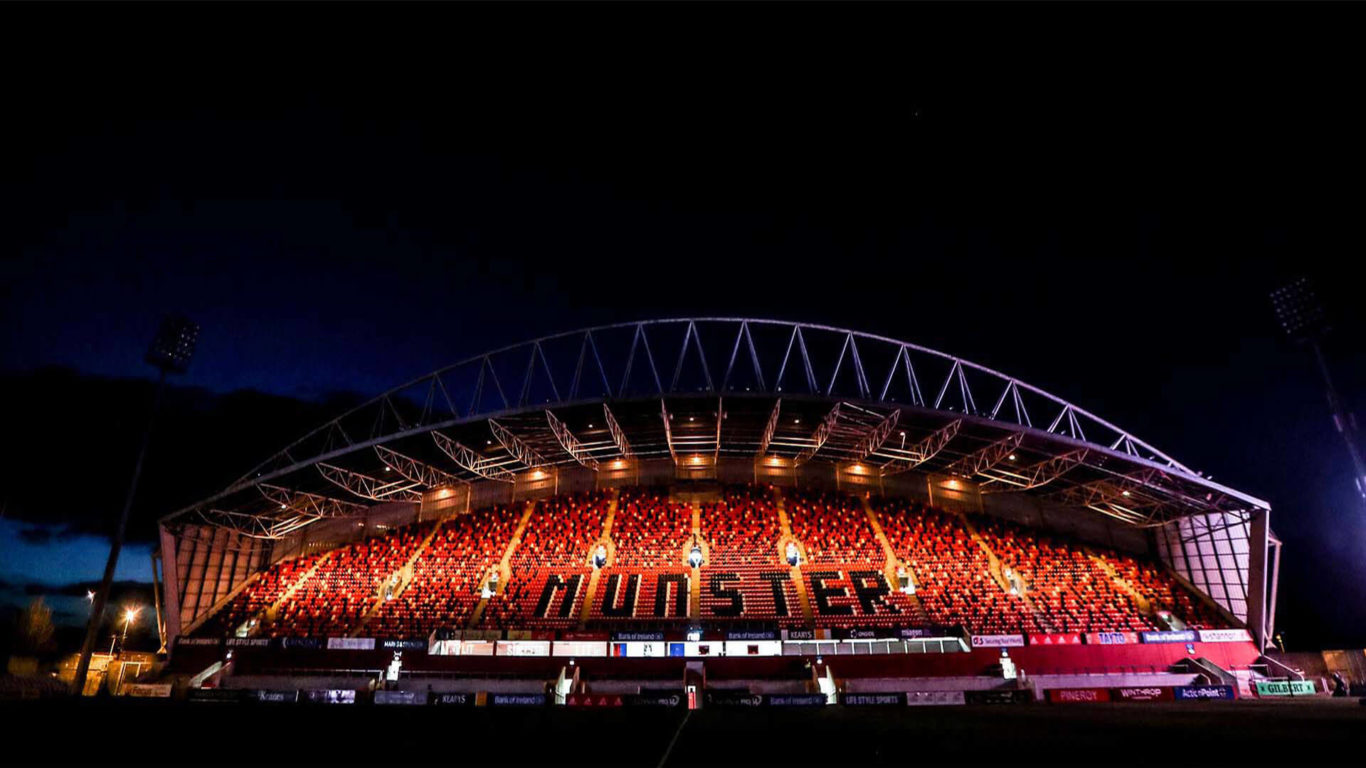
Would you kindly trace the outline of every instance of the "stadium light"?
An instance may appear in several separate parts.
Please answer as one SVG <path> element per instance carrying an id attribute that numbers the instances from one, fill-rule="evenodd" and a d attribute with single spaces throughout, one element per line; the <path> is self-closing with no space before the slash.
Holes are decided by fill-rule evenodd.
<path id="1" fill-rule="evenodd" d="M 1355 483 L 1362 505 L 1366 508 L 1366 465 L 1359 448 L 1358 429 L 1354 414 L 1347 409 L 1338 394 L 1322 347 L 1322 340 L 1331 329 L 1324 309 L 1311 282 L 1306 277 L 1301 277 L 1273 291 L 1270 297 L 1276 317 L 1284 333 L 1297 343 L 1309 345 L 1312 349 L 1323 379 L 1327 398 L 1336 431 L 1341 435 L 1353 465 Z"/>
<path id="2" fill-rule="evenodd" d="M 158 377 L 151 409 L 142 436 L 132 476 L 112 541 L 102 581 L 93 599 L 85 637 L 72 684 L 73 694 L 78 696 L 83 693 L 95 642 L 107 602 L 125 535 L 132 503 L 134 499 L 152 430 L 163 396 L 168 373 L 186 373 L 196 348 L 199 326 L 182 315 L 172 315 L 164 317 L 143 360 L 158 369 Z"/>

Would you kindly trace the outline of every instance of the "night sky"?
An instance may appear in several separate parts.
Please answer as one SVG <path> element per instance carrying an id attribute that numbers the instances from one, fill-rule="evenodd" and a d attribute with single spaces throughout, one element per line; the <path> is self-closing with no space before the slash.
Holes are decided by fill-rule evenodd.
<path id="1" fill-rule="evenodd" d="M 1366 523 L 1309 354 L 1280 337 L 1266 293 L 1299 273 L 1317 280 L 1335 327 L 1327 346 L 1344 397 L 1359 411 L 1366 374 L 1359 282 L 1363 163 L 1362 55 L 1347 8 L 1270 6 L 515 6 L 24 6 L 4 11 L 20 41 L 1 52 L 7 72 L 0 272 L 0 362 L 15 422 L 0 475 L 0 589 L 11 603 L 97 578 L 104 561 L 95 537 L 117 513 L 147 395 L 142 353 L 161 313 L 182 310 L 203 325 L 197 358 L 166 407 L 119 578 L 145 581 L 153 520 L 179 503 L 208 494 L 355 396 L 368 396 L 470 354 L 546 333 L 627 319 L 712 314 L 816 321 L 904 338 L 1010 373 L 1118 423 L 1190 466 L 1273 504 L 1273 528 L 1286 542 L 1279 622 L 1289 647 L 1366 645 Z M 73 476 L 52 463 L 99 464 Z M 79 606 L 67 595 L 66 620 L 79 620 Z"/>

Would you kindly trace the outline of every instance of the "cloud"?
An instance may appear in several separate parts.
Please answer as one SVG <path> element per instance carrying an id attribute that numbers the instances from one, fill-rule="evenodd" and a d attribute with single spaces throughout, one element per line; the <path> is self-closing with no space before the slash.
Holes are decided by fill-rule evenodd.
<path id="1" fill-rule="evenodd" d="M 25 594 L 32 596 L 48 595 L 53 596 L 78 597 L 85 598 L 88 592 L 96 590 L 99 585 L 99 581 L 81 581 L 72 583 L 55 585 L 38 582 L 31 582 L 23 586 Z M 116 581 L 111 584 L 111 595 L 116 595 L 128 592 L 139 592 L 149 590 L 152 586 L 151 582 L 129 581 Z"/>
<path id="2" fill-rule="evenodd" d="M 26 527 L 18 531 L 18 538 L 26 543 L 41 546 L 51 543 L 54 538 L 54 532 L 52 528 L 48 527 Z"/>

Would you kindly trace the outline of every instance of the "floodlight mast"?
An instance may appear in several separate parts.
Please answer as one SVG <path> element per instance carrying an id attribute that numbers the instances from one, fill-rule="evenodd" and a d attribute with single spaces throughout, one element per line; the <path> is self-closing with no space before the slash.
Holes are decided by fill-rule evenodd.
<path id="1" fill-rule="evenodd" d="M 1344 405 L 1334 384 L 1321 342 L 1330 329 L 1324 310 L 1309 280 L 1302 277 L 1272 292 L 1271 299 L 1275 313 L 1285 333 L 1297 343 L 1307 344 L 1311 347 L 1324 382 L 1326 396 L 1337 432 L 1341 435 L 1353 464 L 1355 485 L 1364 510 L 1366 510 L 1366 464 L 1359 449 L 1359 432 L 1355 417 Z"/>
<path id="2" fill-rule="evenodd" d="M 152 430 L 163 396 L 168 373 L 184 373 L 192 359 L 200 326 L 181 315 L 172 315 L 163 318 L 157 333 L 145 357 L 145 361 L 158 369 L 158 377 L 151 409 L 142 436 L 131 480 L 113 538 L 102 581 L 93 598 L 87 629 L 73 683 L 73 694 L 79 696 L 83 693 L 93 651 L 125 536 L 127 523 L 139 480 Z"/>

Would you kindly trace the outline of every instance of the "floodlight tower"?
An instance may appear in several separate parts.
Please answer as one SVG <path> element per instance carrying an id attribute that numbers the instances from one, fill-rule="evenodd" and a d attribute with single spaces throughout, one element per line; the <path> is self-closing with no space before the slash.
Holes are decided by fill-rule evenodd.
<path id="1" fill-rule="evenodd" d="M 162 398 L 168 373 L 185 373 L 193 355 L 200 326 L 182 316 L 173 315 L 164 318 L 144 360 L 158 369 L 159 373 L 152 407 L 142 437 L 132 477 L 112 542 L 102 581 L 93 598 L 86 634 L 73 683 L 73 693 L 79 697 L 83 691 L 100 623 L 105 609 L 125 534 L 127 522 L 139 479 L 152 429 Z"/>
<path id="2" fill-rule="evenodd" d="M 1327 397 L 1335 427 L 1344 440 L 1353 464 L 1355 484 L 1364 507 L 1366 507 L 1366 465 L 1359 448 L 1359 430 L 1354 416 L 1343 404 L 1334 385 L 1321 343 L 1330 328 L 1324 311 L 1308 278 L 1302 277 L 1272 292 L 1271 300 L 1278 319 L 1285 333 L 1296 342 L 1311 346 L 1323 378 Z"/>

